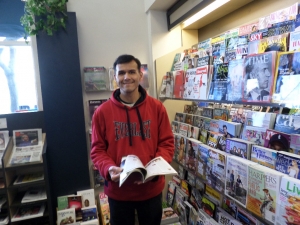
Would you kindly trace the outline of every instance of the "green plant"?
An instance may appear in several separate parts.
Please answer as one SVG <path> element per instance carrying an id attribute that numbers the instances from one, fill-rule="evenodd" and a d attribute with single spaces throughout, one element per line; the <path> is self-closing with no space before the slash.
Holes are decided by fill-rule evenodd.
<path id="1" fill-rule="evenodd" d="M 20 18 L 21 23 L 24 27 L 26 33 L 24 37 L 26 41 L 28 35 L 30 36 L 37 35 L 41 31 L 45 32 L 49 35 L 53 35 L 53 32 L 58 30 L 61 27 L 65 28 L 66 26 L 67 15 L 66 12 L 66 4 L 69 0 L 26 0 L 25 5 L 25 11 L 24 15 Z"/>

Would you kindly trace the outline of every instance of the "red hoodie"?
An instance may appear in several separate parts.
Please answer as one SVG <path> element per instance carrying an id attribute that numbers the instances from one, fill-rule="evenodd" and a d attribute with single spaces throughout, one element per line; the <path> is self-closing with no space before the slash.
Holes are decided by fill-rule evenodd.
<path id="1" fill-rule="evenodd" d="M 134 184 L 132 180 L 128 180 L 119 188 L 119 182 L 111 182 L 108 170 L 111 166 L 116 166 L 120 167 L 121 158 L 130 154 L 137 155 L 144 165 L 157 156 L 162 156 L 167 162 L 171 163 L 174 152 L 174 139 L 166 110 L 161 102 L 147 95 L 146 91 L 139 85 L 139 90 L 141 93 L 141 97 L 134 106 L 130 108 L 118 101 L 120 92 L 119 89 L 114 92 L 109 100 L 101 105 L 94 114 L 92 122 L 92 143 L 91 158 L 93 162 L 107 182 L 104 188 L 105 193 L 112 199 L 124 201 L 139 201 L 148 199 L 156 196 L 162 192 L 165 182 L 164 176 L 159 176 L 158 180 L 145 183 L 140 185 Z M 131 132 L 128 132 L 128 124 L 130 124 Z M 143 129 L 140 129 L 140 124 L 143 124 Z"/>

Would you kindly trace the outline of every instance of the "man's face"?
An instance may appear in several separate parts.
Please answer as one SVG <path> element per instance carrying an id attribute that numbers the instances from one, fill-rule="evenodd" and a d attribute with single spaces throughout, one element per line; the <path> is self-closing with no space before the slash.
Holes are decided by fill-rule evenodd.
<path id="1" fill-rule="evenodd" d="M 268 66 L 266 63 L 260 63 L 262 64 L 258 64 L 257 67 L 256 75 L 258 82 L 259 88 L 262 89 L 268 88 L 270 75 L 271 75 L 269 71 Z"/>
<path id="2" fill-rule="evenodd" d="M 29 137 L 27 135 L 23 135 L 22 138 L 23 141 L 25 142 L 29 141 Z"/>
<path id="3" fill-rule="evenodd" d="M 227 132 L 227 128 L 225 127 L 223 127 L 223 130 L 226 135 Z"/>
<path id="4" fill-rule="evenodd" d="M 132 62 L 121 64 L 117 64 L 116 68 L 115 77 L 116 82 L 120 88 L 121 94 L 129 94 L 139 90 L 138 89 L 139 83 L 143 76 L 142 72 L 138 70 L 138 66 L 136 62 L 134 61 L 130 61 Z"/>

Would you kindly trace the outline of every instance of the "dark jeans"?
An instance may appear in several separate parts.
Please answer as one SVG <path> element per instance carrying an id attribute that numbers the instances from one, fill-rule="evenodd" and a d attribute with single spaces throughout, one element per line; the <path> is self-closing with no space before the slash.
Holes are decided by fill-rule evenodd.
<path id="1" fill-rule="evenodd" d="M 160 225 L 162 216 L 162 194 L 159 195 L 150 199 L 142 201 L 119 201 L 109 198 L 108 198 L 110 210 L 110 225 L 135 225 L 135 209 L 137 213 L 139 225 Z"/>

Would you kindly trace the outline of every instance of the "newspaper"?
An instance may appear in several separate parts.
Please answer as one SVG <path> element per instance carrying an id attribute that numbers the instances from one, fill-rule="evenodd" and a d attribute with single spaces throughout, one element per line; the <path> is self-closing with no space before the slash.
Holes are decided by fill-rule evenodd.
<path id="1" fill-rule="evenodd" d="M 13 138 L 14 144 L 11 156 L 9 163 L 12 165 L 26 163 L 34 162 L 38 162 L 42 160 L 41 156 L 42 156 L 43 145 L 42 134 L 42 130 L 40 129 L 29 129 L 25 130 L 14 130 L 13 133 Z"/>

